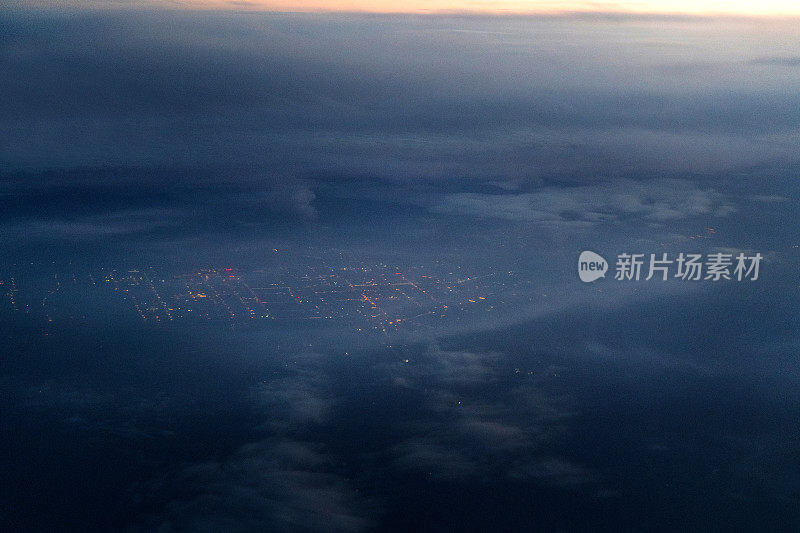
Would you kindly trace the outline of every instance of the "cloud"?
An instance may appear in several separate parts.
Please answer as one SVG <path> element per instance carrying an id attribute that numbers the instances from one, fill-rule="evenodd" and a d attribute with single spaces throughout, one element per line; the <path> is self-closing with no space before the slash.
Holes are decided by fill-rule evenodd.
<path id="1" fill-rule="evenodd" d="M 513 467 L 509 473 L 510 478 L 525 480 L 534 480 L 559 487 L 574 487 L 598 481 L 598 475 L 585 467 L 557 458 L 543 458 L 533 462 Z"/>
<path id="2" fill-rule="evenodd" d="M 400 469 L 429 474 L 439 479 L 461 479 L 479 476 L 482 472 L 478 460 L 456 447 L 447 445 L 432 439 L 427 439 L 423 437 L 406 440 L 392 448 L 391 453 L 395 458 L 394 465 Z"/>
<path id="3" fill-rule="evenodd" d="M 751 64 L 760 65 L 769 65 L 787 67 L 800 67 L 800 56 L 782 57 L 777 56 L 773 57 L 764 57 L 753 60 Z"/>
<path id="4" fill-rule="evenodd" d="M 15 239 L 20 241 L 61 239 L 86 240 L 137 235 L 167 228 L 177 228 L 187 217 L 186 213 L 177 209 L 145 208 L 141 209 L 127 209 L 73 219 L 49 219 L 45 218 L 30 220 L 6 222 L 0 225 L 0 231 L 6 239 Z"/>
<path id="5" fill-rule="evenodd" d="M 520 376 L 520 370 L 511 368 L 503 355 L 495 352 L 446 351 L 434 344 L 408 365 L 390 366 L 392 374 L 402 374 L 402 387 L 419 391 L 426 399 L 425 407 L 431 414 L 408 423 L 403 432 L 408 437 L 390 449 L 394 465 L 398 468 L 426 474 L 441 479 L 463 479 L 477 477 L 521 478 L 523 470 L 528 469 L 527 479 L 534 478 L 543 483 L 561 486 L 577 482 L 580 476 L 588 483 L 599 478 L 566 460 L 545 456 L 566 429 L 566 424 L 574 413 L 569 398 L 546 392 L 541 386 L 537 372 Z"/>
<path id="6" fill-rule="evenodd" d="M 337 398 L 320 386 L 312 376 L 292 377 L 265 384 L 261 391 L 261 397 L 267 409 L 273 410 L 280 415 L 272 418 L 270 423 L 284 427 L 305 427 L 310 424 L 318 424 L 326 422 L 331 409 L 336 402 Z"/>
<path id="7" fill-rule="evenodd" d="M 244 446 L 233 456 L 223 461 L 198 464 L 185 468 L 174 481 L 181 487 L 190 487 L 195 496 L 180 498 L 172 501 L 161 517 L 150 525 L 161 531 L 201 531 L 302 530 L 363 531 L 373 524 L 366 516 L 368 509 L 358 494 L 345 478 L 332 471 L 332 460 L 307 443 L 282 440 L 276 442 L 268 441 Z"/>
<path id="8" fill-rule="evenodd" d="M 492 353 L 476 353 L 468 351 L 453 351 L 443 350 L 436 344 L 431 344 L 420 361 L 415 361 L 408 371 L 409 378 L 423 379 L 434 378 L 436 382 L 454 385 L 467 385 L 473 383 L 480 383 L 484 384 L 494 382 L 500 377 L 498 373 L 497 364 L 501 358 L 500 354 Z"/>
<path id="9" fill-rule="evenodd" d="M 613 180 L 605 183 L 575 187 L 545 187 L 532 192 L 515 194 L 456 193 L 447 195 L 431 209 L 435 212 L 526 221 L 538 223 L 583 227 L 629 219 L 659 223 L 701 216 L 725 216 L 733 212 L 734 207 L 722 194 L 710 189 L 700 189 L 695 183 L 679 180 L 654 180 L 638 182 L 630 180 Z"/>
<path id="10" fill-rule="evenodd" d="M 342 432 L 342 423 L 351 423 L 352 409 L 339 409 L 365 393 L 335 386 L 337 370 L 329 366 L 329 356 L 305 353 L 302 363 L 292 365 L 281 378 L 262 382 L 257 391 L 265 422 L 258 430 L 266 435 L 241 447 L 228 456 L 187 465 L 169 479 L 155 480 L 146 490 L 166 501 L 158 511 L 136 525 L 143 529 L 158 528 L 164 531 L 234 529 L 362 531 L 378 524 L 386 503 L 378 500 L 382 493 L 357 489 L 384 485 L 385 480 L 413 473 L 437 482 L 501 480 L 506 479 L 559 488 L 601 483 L 599 476 L 557 452 L 555 447 L 573 413 L 569 399 L 544 390 L 541 380 L 555 369 L 543 368 L 542 377 L 522 376 L 509 367 L 503 354 L 444 350 L 435 345 L 420 348 L 412 362 L 399 364 L 369 362 L 368 373 L 380 391 L 385 387 L 401 391 L 391 397 L 412 396 L 416 406 L 411 413 L 388 405 L 382 433 L 399 437 L 353 447 L 350 452 L 320 437 L 332 430 Z M 358 370 L 352 381 L 361 388 Z"/>
<path id="11" fill-rule="evenodd" d="M 303 365 L 286 372 L 284 377 L 262 383 L 257 391 L 257 407 L 263 409 L 266 421 L 258 431 L 266 434 L 263 438 L 244 445 L 227 457 L 185 466 L 177 475 L 154 484 L 149 490 L 167 497 L 167 503 L 157 512 L 134 526 L 143 530 L 178 531 L 251 531 L 296 530 L 363 531 L 373 526 L 378 509 L 374 501 L 367 500 L 354 488 L 340 466 L 342 460 L 313 439 L 314 428 L 333 423 L 330 410 L 342 397 L 334 393 L 326 379 L 325 356 L 306 352 Z"/>
<path id="12" fill-rule="evenodd" d="M 758 202 L 769 203 L 779 203 L 783 202 L 788 201 L 788 197 L 781 195 L 754 195 L 750 197 L 750 199 Z"/>
<path id="13" fill-rule="evenodd" d="M 60 168 L 96 166 L 291 169 L 303 178 L 341 176 L 379 177 L 387 179 L 586 179 L 598 174 L 634 177 L 649 173 L 712 173 L 795 160 L 800 111 L 795 100 L 796 80 L 778 77 L 766 87 L 761 70 L 735 43 L 724 25 L 698 37 L 695 47 L 673 40 L 674 30 L 694 36 L 692 24 L 668 19 L 642 46 L 631 46 L 631 20 L 617 20 L 600 36 L 577 19 L 541 20 L 525 18 L 381 17 L 182 12 L 26 13 L 0 13 L 7 36 L 0 45 L 0 148 L 0 168 Z M 697 50 L 705 51 L 715 75 L 699 78 L 682 67 L 697 60 Z M 570 31 L 551 32 L 554 24 Z"/>
<path id="14" fill-rule="evenodd" d="M 252 176 L 236 173 L 230 180 L 241 192 L 231 194 L 231 200 L 256 212 L 260 211 L 267 216 L 278 216 L 303 220 L 313 220 L 318 214 L 313 204 L 316 195 L 311 186 L 304 181 L 296 179 L 290 176 L 265 174 Z M 226 194 L 222 193 L 223 199 Z"/>
<path id="15" fill-rule="evenodd" d="M 24 243 L 44 240 L 70 242 L 110 242 L 146 236 L 154 240 L 161 238 L 200 237 L 215 233 L 246 233 L 273 228 L 297 228 L 313 222 L 318 216 L 313 184 L 283 172 L 228 168 L 223 171 L 197 171 L 169 169 L 104 169 L 100 168 L 25 172 L 0 177 L 0 198 L 7 204 L 6 217 L 0 224 L 0 232 L 6 244 Z"/>

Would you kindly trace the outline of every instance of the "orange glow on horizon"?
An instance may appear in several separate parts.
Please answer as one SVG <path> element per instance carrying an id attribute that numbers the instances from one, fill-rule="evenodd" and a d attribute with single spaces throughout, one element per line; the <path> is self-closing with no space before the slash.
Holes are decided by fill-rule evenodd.
<path id="1" fill-rule="evenodd" d="M 466 12 L 494 14 L 555 14 L 579 12 L 653 14 L 722 15 L 745 16 L 800 16 L 800 3 L 795 0 L 764 0 L 757 2 L 750 0 L 630 0 L 611 1 L 535 0 L 316 0 L 140 0 L 126 3 L 125 7 L 158 7 L 181 9 L 298 12 L 356 12 L 379 13 L 462 13 Z M 58 2 L 60 7 L 109 7 L 108 3 L 101 0 L 62 0 Z M 27 5 L 37 7 L 55 7 L 53 0 L 21 0 Z"/>
<path id="2" fill-rule="evenodd" d="M 785 15 L 800 14 L 800 4 L 795 0 L 766 0 L 759 2 L 748 0 L 719 1 L 715 0 L 635 0 L 612 2 L 607 1 L 585 2 L 573 1 L 475 0 L 286 0 L 198 0 L 210 4 L 235 6 L 239 8 L 265 9 L 279 11 L 346 11 L 388 13 L 416 13 L 461 12 L 495 13 L 500 14 L 592 12 L 652 13 L 667 14 L 721 14 L 744 15 Z"/>

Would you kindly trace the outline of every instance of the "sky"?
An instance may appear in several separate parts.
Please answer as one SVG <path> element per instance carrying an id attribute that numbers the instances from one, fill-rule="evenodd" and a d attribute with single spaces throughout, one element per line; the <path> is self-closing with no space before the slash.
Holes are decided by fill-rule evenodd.
<path id="1" fill-rule="evenodd" d="M 557 17 L 255 12 L 250 9 L 75 9 L 20 2 L 0 9 L 0 250 L 1 426 L 13 428 L 0 438 L 0 524 L 11 530 L 337 530 L 524 529 L 640 531 L 645 521 L 658 530 L 797 530 L 800 526 L 797 420 L 800 416 L 799 198 L 800 25 L 786 18 L 563 15 Z M 303 275 L 319 268 L 389 268 L 500 281 L 504 305 L 445 324 L 422 323 L 389 336 L 336 322 L 329 326 L 205 322 L 158 325 L 140 321 L 126 294 L 97 293 L 98 272 L 146 271 L 174 281 L 208 268 L 258 272 L 266 282 Z M 576 259 L 584 249 L 612 258 L 621 253 L 762 253 L 761 279 L 751 282 L 578 280 Z M 43 310 L 55 300 L 73 312 L 49 317 Z"/>

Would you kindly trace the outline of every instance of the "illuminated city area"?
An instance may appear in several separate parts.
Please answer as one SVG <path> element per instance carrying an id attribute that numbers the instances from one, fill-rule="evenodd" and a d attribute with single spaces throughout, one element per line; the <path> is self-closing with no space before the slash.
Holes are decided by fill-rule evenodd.
<path id="1" fill-rule="evenodd" d="M 319 261 L 300 267 L 277 266 L 244 270 L 232 267 L 208 268 L 169 275 L 153 267 L 122 270 L 103 268 L 78 272 L 62 270 L 47 277 L 4 274 L 0 280 L 3 293 L 2 314 L 8 317 L 26 315 L 47 325 L 63 321 L 82 321 L 101 318 L 134 319 L 148 324 L 181 323 L 319 323 L 332 322 L 357 332 L 371 330 L 386 333 L 392 330 L 435 327 L 479 315 L 500 311 L 510 303 L 526 299 L 530 282 L 516 272 L 490 270 L 479 273 L 464 272 L 459 268 L 446 272 L 437 267 L 372 264 L 333 265 Z"/>

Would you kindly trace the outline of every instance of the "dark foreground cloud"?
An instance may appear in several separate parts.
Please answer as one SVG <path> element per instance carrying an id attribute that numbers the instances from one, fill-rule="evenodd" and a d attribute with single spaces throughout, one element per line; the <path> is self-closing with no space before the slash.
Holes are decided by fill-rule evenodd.
<path id="1" fill-rule="evenodd" d="M 147 484 L 149 498 L 166 501 L 161 509 L 136 526 L 156 527 L 161 530 L 280 529 L 359 531 L 381 525 L 386 514 L 398 511 L 387 493 L 374 489 L 389 479 L 423 475 L 442 483 L 484 483 L 488 477 L 499 483 L 504 479 L 548 488 L 587 487 L 599 489 L 600 476 L 590 469 L 558 455 L 554 445 L 565 433 L 574 408 L 569 397 L 547 388 L 555 367 L 543 368 L 541 376 L 509 367 L 506 354 L 448 351 L 433 346 L 412 349 L 413 362 L 386 362 L 386 353 L 372 351 L 349 367 L 354 374 L 342 378 L 348 381 L 370 375 L 374 383 L 359 382 L 354 391 L 335 385 L 340 379 L 332 354 L 302 353 L 300 362 L 282 377 L 266 380 L 259 387 L 258 400 L 264 407 L 263 439 L 246 444 L 227 458 L 184 466 L 176 476 Z M 359 438 L 361 424 L 377 422 L 355 419 L 370 416 L 358 390 L 375 390 L 373 401 L 385 412 L 380 421 L 382 436 L 377 444 Z M 393 396 L 414 404 L 413 410 L 405 412 L 389 400 Z M 343 447 L 336 435 L 343 431 L 355 438 Z M 489 393 L 492 383 L 505 390 Z M 370 360 L 377 356 L 385 361 L 376 364 Z"/>
<path id="2" fill-rule="evenodd" d="M 246 445 L 234 456 L 223 461 L 198 464 L 187 468 L 172 482 L 197 495 L 169 503 L 162 517 L 154 518 L 152 526 L 161 531 L 249 531 L 253 530 L 362 531 L 373 525 L 360 496 L 343 477 L 329 471 L 332 465 L 332 458 L 320 453 L 307 443 L 283 440 L 276 443 L 266 442 Z"/>

